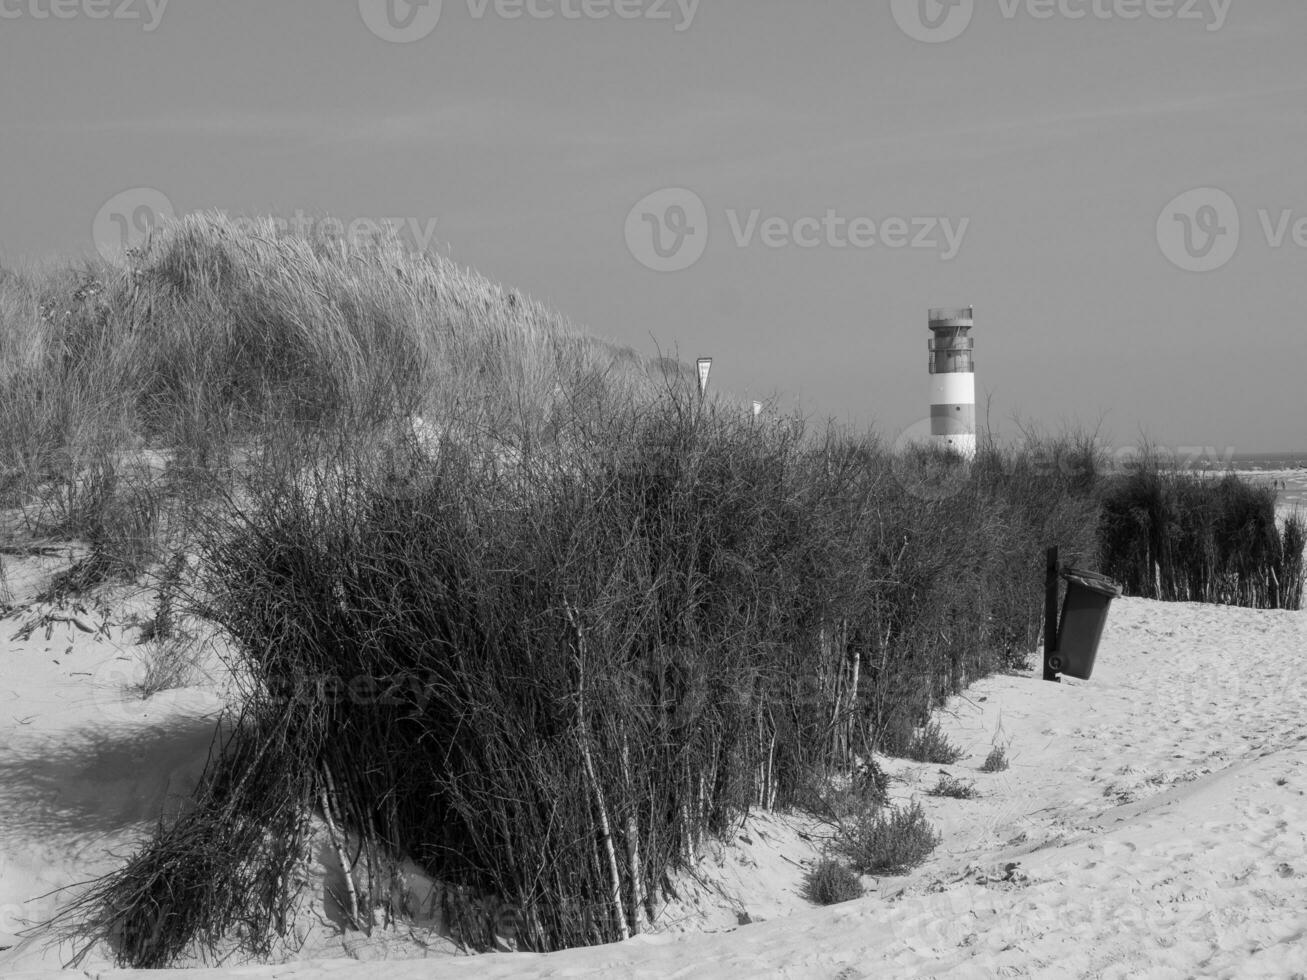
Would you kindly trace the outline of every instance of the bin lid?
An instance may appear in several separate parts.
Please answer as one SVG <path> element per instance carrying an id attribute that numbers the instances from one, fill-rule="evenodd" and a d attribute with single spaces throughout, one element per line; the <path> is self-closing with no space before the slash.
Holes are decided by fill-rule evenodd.
<path id="1" fill-rule="evenodd" d="M 1115 581 L 1100 573 L 1082 569 L 1068 568 L 1061 573 L 1063 578 L 1069 583 L 1073 583 L 1089 590 L 1114 598 L 1120 597 L 1123 593 L 1123 587 Z"/>

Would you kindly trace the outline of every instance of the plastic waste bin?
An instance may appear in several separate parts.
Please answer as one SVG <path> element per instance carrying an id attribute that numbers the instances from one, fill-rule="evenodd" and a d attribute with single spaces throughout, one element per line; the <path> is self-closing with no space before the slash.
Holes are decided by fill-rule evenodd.
<path id="1" fill-rule="evenodd" d="M 1099 644 L 1111 602 L 1122 594 L 1123 588 L 1114 581 L 1098 573 L 1076 569 L 1066 569 L 1061 576 L 1068 582 L 1057 634 L 1057 649 L 1049 657 L 1049 665 L 1052 670 L 1077 679 L 1090 680 Z"/>

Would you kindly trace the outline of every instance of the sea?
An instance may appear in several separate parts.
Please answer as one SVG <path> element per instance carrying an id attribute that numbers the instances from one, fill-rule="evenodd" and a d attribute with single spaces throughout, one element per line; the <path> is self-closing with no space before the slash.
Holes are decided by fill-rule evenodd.
<path id="1" fill-rule="evenodd" d="M 1293 452 L 1280 452 L 1256 454 L 1227 453 L 1223 455 L 1197 454 L 1187 464 L 1181 459 L 1177 463 L 1210 472 L 1234 471 L 1250 482 L 1272 486 L 1277 492 L 1277 509 L 1283 514 L 1297 510 L 1307 516 L 1307 450 Z"/>

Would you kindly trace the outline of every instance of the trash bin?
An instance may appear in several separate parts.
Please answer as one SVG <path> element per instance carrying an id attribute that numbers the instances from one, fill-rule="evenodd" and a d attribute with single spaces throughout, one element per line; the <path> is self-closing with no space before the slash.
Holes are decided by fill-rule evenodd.
<path id="1" fill-rule="evenodd" d="M 1123 588 L 1112 580 L 1098 573 L 1076 569 L 1067 569 L 1061 574 L 1068 584 L 1058 628 L 1056 651 L 1051 654 L 1048 661 L 1051 669 L 1077 679 L 1090 680 L 1099 644 L 1111 602 L 1122 594 Z"/>

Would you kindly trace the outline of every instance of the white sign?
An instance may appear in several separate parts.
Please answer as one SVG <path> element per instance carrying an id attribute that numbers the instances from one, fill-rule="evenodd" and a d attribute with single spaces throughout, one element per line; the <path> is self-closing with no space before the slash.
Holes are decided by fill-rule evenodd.
<path id="1" fill-rule="evenodd" d="M 712 358 L 700 358 L 698 361 L 698 366 L 700 389 L 701 395 L 706 393 L 712 362 Z"/>

